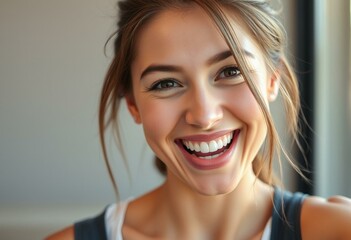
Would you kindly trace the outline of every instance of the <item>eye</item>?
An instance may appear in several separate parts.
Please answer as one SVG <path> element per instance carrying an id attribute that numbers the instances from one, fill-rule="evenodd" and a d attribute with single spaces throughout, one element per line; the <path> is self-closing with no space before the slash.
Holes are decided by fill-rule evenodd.
<path id="1" fill-rule="evenodd" d="M 148 89 L 148 91 L 163 91 L 170 90 L 176 88 L 182 87 L 183 86 L 179 84 L 177 80 L 173 79 L 161 79 L 163 80 L 159 80 L 152 84 Z"/>
<path id="2" fill-rule="evenodd" d="M 230 67 L 226 67 L 221 70 L 218 75 L 216 80 L 226 78 L 233 78 L 241 75 L 241 73 L 238 67 L 234 66 L 228 66 Z"/>

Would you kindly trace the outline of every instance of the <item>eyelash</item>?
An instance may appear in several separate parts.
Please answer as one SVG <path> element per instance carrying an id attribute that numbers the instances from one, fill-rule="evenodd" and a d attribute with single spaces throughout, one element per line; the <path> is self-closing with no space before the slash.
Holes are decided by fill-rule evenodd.
<path id="1" fill-rule="evenodd" d="M 237 77 L 241 75 L 241 71 L 240 71 L 239 67 L 235 66 L 227 66 L 223 68 L 218 72 L 216 79 L 217 80 L 223 78 L 233 78 Z M 224 74 L 225 71 L 229 71 L 227 70 L 234 71 L 235 71 L 235 75 L 230 76 L 226 76 L 220 77 L 220 75 Z"/>
<path id="2" fill-rule="evenodd" d="M 163 79 L 159 80 L 154 83 L 149 87 L 146 88 L 146 91 L 162 91 L 169 90 L 173 88 L 182 87 L 182 86 L 177 80 L 173 79 L 169 78 L 171 79 Z M 160 86 L 163 84 L 172 84 L 172 86 Z"/>

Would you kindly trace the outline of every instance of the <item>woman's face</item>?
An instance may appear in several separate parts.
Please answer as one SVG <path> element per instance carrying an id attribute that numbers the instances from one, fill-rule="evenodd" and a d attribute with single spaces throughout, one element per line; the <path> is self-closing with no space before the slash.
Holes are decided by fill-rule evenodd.
<path id="1" fill-rule="evenodd" d="M 144 27 L 139 34 L 135 49 L 136 55 L 131 67 L 133 88 L 133 94 L 126 99 L 130 111 L 138 123 L 142 124 L 147 142 L 156 154 L 167 166 L 169 177 L 174 176 L 184 184 L 197 192 L 207 195 L 223 194 L 232 191 L 245 176 L 262 144 L 265 138 L 267 130 L 264 117 L 257 102 L 243 78 L 229 48 L 217 29 L 205 13 L 198 7 L 185 10 L 169 10 L 161 13 Z M 251 36 L 239 20 L 232 22 L 246 59 L 248 63 L 251 75 L 266 102 L 271 98 L 270 92 L 276 82 L 268 73 L 262 54 L 256 43 L 252 40 Z"/>

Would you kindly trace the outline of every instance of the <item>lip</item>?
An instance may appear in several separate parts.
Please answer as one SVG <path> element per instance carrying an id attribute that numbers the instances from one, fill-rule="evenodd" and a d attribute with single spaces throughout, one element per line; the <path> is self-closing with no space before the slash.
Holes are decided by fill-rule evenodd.
<path id="1" fill-rule="evenodd" d="M 235 130 L 228 131 L 222 131 L 207 135 L 195 135 L 176 140 L 176 143 L 185 158 L 190 165 L 199 170 L 210 170 L 222 167 L 230 161 L 232 154 L 235 149 L 240 133 L 240 128 Z M 233 132 L 233 138 L 231 143 L 229 147 L 225 152 L 218 156 L 214 158 L 210 159 L 204 159 L 191 154 L 184 148 L 181 140 L 194 141 L 210 141 L 225 135 L 225 134 Z"/>

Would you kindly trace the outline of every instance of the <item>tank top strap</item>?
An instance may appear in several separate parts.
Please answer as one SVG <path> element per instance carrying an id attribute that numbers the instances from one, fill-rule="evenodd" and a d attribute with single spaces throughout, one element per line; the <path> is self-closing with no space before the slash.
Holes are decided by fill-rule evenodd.
<path id="1" fill-rule="evenodd" d="M 74 224 L 74 234 L 75 240 L 122 240 L 122 228 L 124 220 L 127 207 L 132 198 L 127 200 L 119 203 L 112 204 L 106 207 L 104 211 L 100 214 L 92 218 L 86 219 L 78 222 Z"/>
<path id="2" fill-rule="evenodd" d="M 282 239 L 287 240 L 301 240 L 300 217 L 302 204 L 307 195 L 299 192 L 293 193 L 287 191 L 283 191 L 275 186 L 273 204 L 272 221 L 271 236 L 270 240 L 278 240 Z"/>
<path id="3" fill-rule="evenodd" d="M 105 214 L 107 207 L 103 212 L 95 217 L 83 220 L 74 224 L 74 239 L 77 240 L 107 240 L 107 237 L 105 227 Z"/>
<path id="4" fill-rule="evenodd" d="M 107 239 L 116 240 L 122 240 L 123 238 L 122 233 L 122 229 L 125 217 L 126 211 L 130 201 L 133 199 L 131 198 L 117 204 L 114 204 L 108 207 L 108 208 L 105 215 L 105 224 L 107 236 Z"/>

